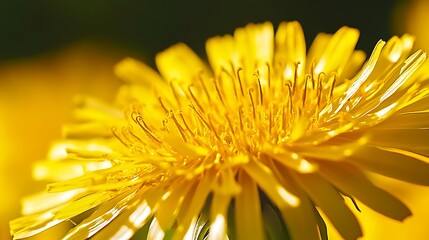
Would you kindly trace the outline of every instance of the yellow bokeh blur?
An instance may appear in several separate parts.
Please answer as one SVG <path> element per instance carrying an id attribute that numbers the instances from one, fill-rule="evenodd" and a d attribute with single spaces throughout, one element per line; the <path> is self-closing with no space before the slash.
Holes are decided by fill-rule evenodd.
<path id="1" fill-rule="evenodd" d="M 61 125 L 71 120 L 73 97 L 78 94 L 87 94 L 108 101 L 113 100 L 116 90 L 121 82 L 113 75 L 113 65 L 125 56 L 120 51 L 87 43 L 80 43 L 59 51 L 28 59 L 17 60 L 0 63 L 0 188 L 2 196 L 0 200 L 0 239 L 10 239 L 8 221 L 20 215 L 20 199 L 26 195 L 44 190 L 46 183 L 38 183 L 33 180 L 31 172 L 32 163 L 46 157 L 51 143 L 61 137 Z"/>
<path id="2" fill-rule="evenodd" d="M 416 37 L 415 44 L 415 48 L 421 48 L 425 50 L 425 51 L 429 51 L 429 10 L 429 1 L 425 0 L 401 0 L 403 1 L 398 1 L 398 3 L 393 14 L 392 23 L 393 32 L 397 34 L 407 33 L 412 35 Z"/>

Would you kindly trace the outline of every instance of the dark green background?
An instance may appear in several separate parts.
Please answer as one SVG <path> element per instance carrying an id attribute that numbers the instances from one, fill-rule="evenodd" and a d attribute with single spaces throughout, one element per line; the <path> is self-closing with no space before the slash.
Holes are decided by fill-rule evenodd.
<path id="1" fill-rule="evenodd" d="M 140 0 L 119 0 L 115 1 L 101 0 L 0 0 L 0 61 L 37 55 L 57 49 L 77 41 L 94 41 L 104 44 L 117 46 L 130 52 L 134 57 L 143 58 L 151 64 L 154 54 L 179 41 L 185 42 L 199 53 L 203 53 L 205 39 L 211 36 L 233 32 L 235 28 L 253 22 L 272 21 L 276 27 L 279 22 L 287 20 L 299 20 L 303 26 L 308 42 L 313 39 L 317 32 L 334 32 L 341 26 L 346 25 L 359 28 L 362 34 L 357 47 L 368 52 L 380 38 L 387 39 L 392 36 L 392 10 L 398 0 L 385 1 L 369 0 L 354 1 L 338 0 L 295 0 L 273 1 L 268 0 L 232 1 L 221 0 L 213 1 L 192 1 L 186 0 L 176 1 L 154 0 L 150 1 Z"/>

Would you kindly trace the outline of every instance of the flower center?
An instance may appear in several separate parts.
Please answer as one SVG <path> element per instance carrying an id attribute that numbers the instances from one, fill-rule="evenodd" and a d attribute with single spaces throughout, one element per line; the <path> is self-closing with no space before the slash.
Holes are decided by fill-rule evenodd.
<path id="1" fill-rule="evenodd" d="M 277 145 L 282 144 L 291 144 L 298 139 L 319 125 L 319 113 L 332 99 L 336 82 L 336 75 L 326 76 L 323 72 L 316 74 L 313 67 L 311 73 L 300 76 L 296 73 L 300 65 L 295 63 L 295 69 L 287 68 L 273 70 L 268 63 L 250 71 L 232 66 L 230 70 L 224 69 L 214 78 L 202 73 L 192 79 L 190 83 L 171 81 L 169 87 L 170 94 L 161 95 L 162 90 L 157 90 L 157 106 L 153 107 L 159 111 L 158 124 L 150 124 L 151 116 L 140 114 L 140 110 L 133 112 L 132 118 L 143 131 L 148 141 L 143 140 L 136 134 L 130 135 L 146 145 L 159 145 L 153 149 L 158 149 L 164 140 L 176 135 L 180 140 L 194 146 L 205 148 L 209 152 L 217 152 L 224 156 L 228 156 L 244 153 L 255 155 L 259 153 L 259 149 L 266 143 Z M 174 141 L 168 144 L 177 144 L 176 137 Z M 159 122 L 162 121 L 161 128 Z"/>

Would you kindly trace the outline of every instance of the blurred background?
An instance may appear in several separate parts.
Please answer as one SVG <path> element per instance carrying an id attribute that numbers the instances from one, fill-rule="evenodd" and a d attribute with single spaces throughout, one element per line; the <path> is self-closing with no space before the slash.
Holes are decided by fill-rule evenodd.
<path id="1" fill-rule="evenodd" d="M 308 45 L 318 32 L 334 32 L 343 25 L 359 28 L 361 35 L 357 48 L 364 50 L 369 54 L 377 41 L 408 32 L 417 36 L 417 46 L 428 49 L 429 45 L 429 33 L 426 29 L 429 24 L 429 0 L 389 0 L 383 1 L 365 0 L 355 1 L 329 0 L 237 1 L 218 0 L 198 1 L 161 1 L 127 0 L 117 1 L 91 0 L 59 1 L 55 0 L 35 1 L 30 0 L 8 1 L 2 0 L 0 4 L 0 214 L 0 239 L 9 239 L 8 220 L 19 216 L 21 197 L 44 189 L 44 183 L 34 182 L 31 178 L 31 167 L 33 162 L 45 158 L 51 142 L 61 137 L 61 125 L 70 120 L 73 97 L 77 94 L 88 94 L 110 102 L 121 81 L 113 75 L 112 66 L 126 56 L 137 58 L 153 66 L 156 53 L 177 42 L 184 42 L 204 57 L 204 41 L 211 36 L 232 33 L 234 29 L 250 23 L 270 21 L 276 26 L 282 21 L 298 20 L 303 26 Z M 365 207 L 359 217 L 364 229 L 365 239 L 423 239 L 429 234 L 426 225 L 429 214 L 426 203 L 429 198 L 429 190 L 424 188 L 385 179 L 388 190 L 402 198 L 410 206 L 415 215 L 401 224 L 380 216 Z M 334 239 L 338 237 L 333 230 L 331 234 Z"/>

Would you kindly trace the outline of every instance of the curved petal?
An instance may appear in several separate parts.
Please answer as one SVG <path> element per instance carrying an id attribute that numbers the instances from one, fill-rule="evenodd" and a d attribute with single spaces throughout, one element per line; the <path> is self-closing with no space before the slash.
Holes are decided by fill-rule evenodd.
<path id="1" fill-rule="evenodd" d="M 235 223 L 237 227 L 237 239 L 241 240 L 252 239 L 265 239 L 265 233 L 262 220 L 260 200 L 257 184 L 248 174 L 244 172 L 240 172 L 238 175 L 238 180 L 242 188 L 241 192 L 235 199 Z"/>
<path id="2" fill-rule="evenodd" d="M 287 207 L 295 207 L 299 205 L 299 199 L 282 186 L 273 174 L 272 170 L 263 164 L 256 160 L 252 160 L 242 167 L 248 175 L 253 178 L 258 185 L 276 205 L 276 206 L 280 208 Z"/>
<path id="3" fill-rule="evenodd" d="M 202 178 L 199 182 L 192 194 L 190 198 L 185 200 L 181 208 L 177 217 L 177 221 L 178 225 L 177 229 L 174 234 L 174 239 L 181 239 L 186 233 L 194 218 L 198 217 L 199 214 L 203 208 L 207 198 L 209 194 L 212 190 L 212 186 L 214 179 L 214 171 L 208 171 Z"/>
<path id="4" fill-rule="evenodd" d="M 292 77 L 292 73 L 294 70 L 295 64 L 299 63 L 299 67 L 297 72 L 299 76 L 303 76 L 304 71 L 304 67 L 306 63 L 306 46 L 304 34 L 301 26 L 298 22 L 295 21 L 291 22 L 282 22 L 279 26 L 275 35 L 275 47 L 276 45 L 274 60 L 274 66 L 276 67 L 279 65 L 284 67 L 284 71 L 282 75 L 285 77 Z"/>
<path id="5" fill-rule="evenodd" d="M 328 182 L 318 174 L 293 174 L 294 178 L 307 193 L 314 202 L 326 215 L 331 221 L 340 234 L 346 239 L 356 239 L 362 235 L 359 223 L 356 218 L 347 206 L 345 205 L 344 200 L 338 191 Z"/>
<path id="6" fill-rule="evenodd" d="M 155 84 L 166 83 L 157 72 L 150 67 L 143 63 L 135 59 L 131 58 L 126 58 L 115 65 L 114 71 L 116 75 L 127 82 L 130 83 L 142 85 L 147 87 L 151 87 Z"/>
<path id="7" fill-rule="evenodd" d="M 339 189 L 347 195 L 355 197 L 364 204 L 376 211 L 388 217 L 398 220 L 402 220 L 411 215 L 411 212 L 407 206 L 392 195 L 380 188 L 374 185 L 358 168 L 346 163 L 338 163 L 320 162 L 320 171 L 323 177 L 327 179 L 335 185 Z"/>
<path id="8" fill-rule="evenodd" d="M 210 73 L 209 69 L 201 59 L 188 46 L 183 43 L 179 43 L 165 50 L 157 55 L 155 60 L 157 67 L 163 78 L 169 81 L 175 80 L 186 84 L 190 84 L 195 77 L 202 72 Z"/>
<path id="9" fill-rule="evenodd" d="M 294 179 L 292 178 L 293 172 L 285 167 L 278 164 L 269 164 L 270 167 L 283 186 L 290 191 L 300 199 L 300 204 L 295 207 L 285 207 L 279 209 L 285 222 L 287 226 L 288 231 L 292 239 L 318 239 L 319 233 L 317 226 L 317 217 L 314 212 L 315 210 L 312 202 L 307 195 Z"/>
<path id="10" fill-rule="evenodd" d="M 365 147 L 351 156 L 349 159 L 354 163 L 366 169 L 389 177 L 417 184 L 429 186 L 429 164 L 409 156 L 391 151 L 385 148 Z"/>

